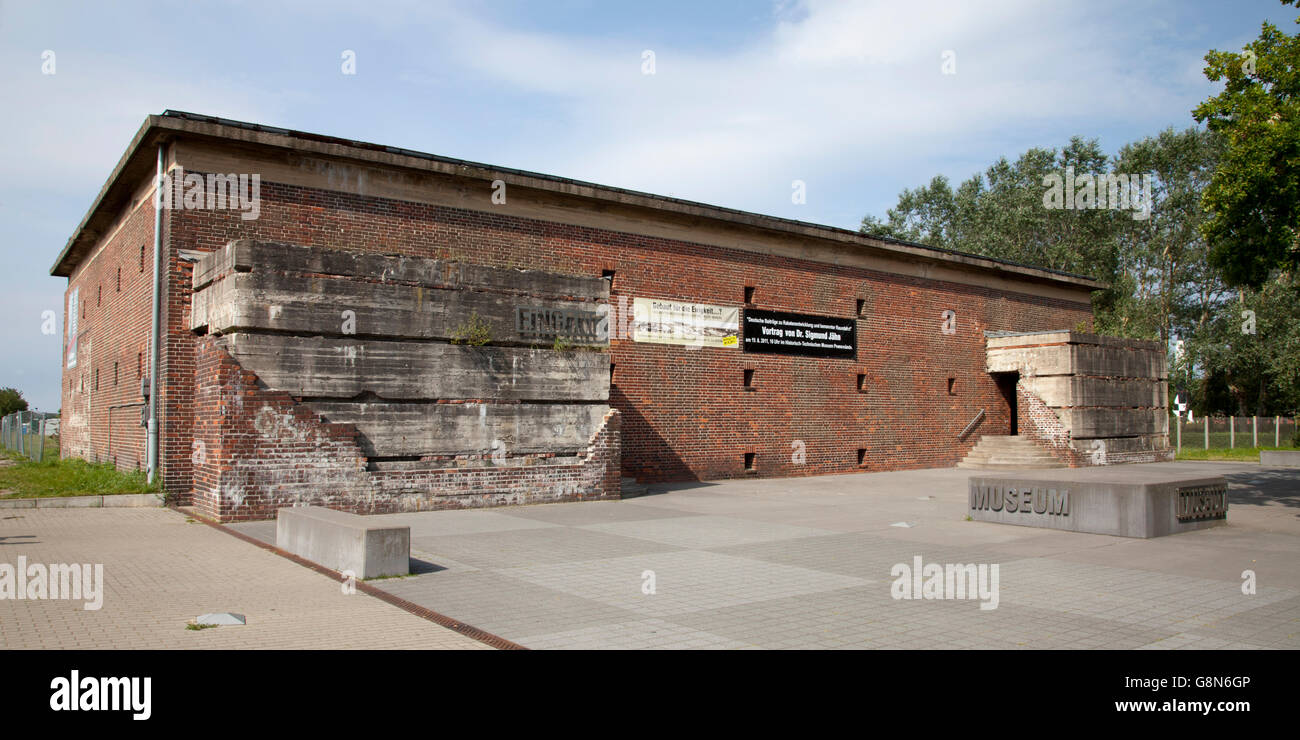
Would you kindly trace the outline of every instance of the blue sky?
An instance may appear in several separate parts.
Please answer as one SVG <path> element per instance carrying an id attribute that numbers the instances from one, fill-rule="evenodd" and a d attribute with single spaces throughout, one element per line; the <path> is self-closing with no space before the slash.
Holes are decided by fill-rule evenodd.
<path id="1" fill-rule="evenodd" d="M 171 108 L 386 144 L 849 228 L 869 212 L 882 216 L 902 188 L 921 185 L 940 172 L 957 181 L 1033 146 L 1061 147 L 1073 134 L 1099 138 L 1107 152 L 1169 126 L 1188 127 L 1193 106 L 1218 90 L 1201 75 L 1207 49 L 1239 50 L 1267 19 L 1293 34 L 1295 11 L 1273 0 L 1113 2 L 826 2 L 815 0 L 600 2 L 328 2 L 0 2 L 0 98 L 6 102 L 0 126 L 0 246 L 3 250 L 0 386 L 17 386 L 37 409 L 57 410 L 61 327 L 51 335 L 41 333 L 41 311 L 61 312 L 65 282 L 47 272 L 145 116 Z M 806 182 L 806 204 L 791 203 L 793 180 Z M 356 75 L 340 73 L 345 49 L 356 54 Z M 42 53 L 55 52 L 55 75 L 42 74 Z M 940 72 L 945 51 L 955 54 L 956 74 Z M 643 53 L 654 52 L 654 75 L 643 74 Z"/>

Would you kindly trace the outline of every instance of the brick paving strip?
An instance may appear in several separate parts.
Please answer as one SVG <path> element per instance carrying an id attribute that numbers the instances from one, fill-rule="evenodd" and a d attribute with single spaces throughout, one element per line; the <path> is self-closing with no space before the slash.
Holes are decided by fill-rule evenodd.
<path id="1" fill-rule="evenodd" d="M 444 615 L 372 586 L 366 582 L 358 580 L 354 585 L 360 591 L 441 626 L 498 649 L 507 650 L 529 650 L 526 647 Z M 176 511 L 232 536 L 278 555 L 342 583 L 346 580 L 342 574 L 251 536 L 225 526 L 197 513 L 190 507 L 171 507 Z"/>
<path id="2" fill-rule="evenodd" d="M 22 556 L 28 564 L 103 564 L 101 610 L 86 610 L 84 600 L 0 599 L 0 649 L 491 649 L 491 645 L 378 598 L 369 598 L 369 584 L 358 584 L 359 594 L 345 594 L 336 580 L 303 568 L 230 536 L 226 537 L 181 512 L 156 508 L 115 509 L 35 509 L 0 511 L 0 562 L 15 565 Z M 202 613 L 225 611 L 246 614 L 248 625 L 188 631 L 186 623 Z"/>

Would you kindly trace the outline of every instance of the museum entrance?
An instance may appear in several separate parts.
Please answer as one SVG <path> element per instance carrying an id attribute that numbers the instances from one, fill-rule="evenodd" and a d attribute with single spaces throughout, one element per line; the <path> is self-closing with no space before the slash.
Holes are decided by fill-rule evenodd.
<path id="1" fill-rule="evenodd" d="M 1014 436 L 1018 435 L 1018 413 L 1016 389 L 1020 373 L 1014 372 L 995 372 L 991 374 L 1006 404 L 1009 418 L 1009 435 Z"/>

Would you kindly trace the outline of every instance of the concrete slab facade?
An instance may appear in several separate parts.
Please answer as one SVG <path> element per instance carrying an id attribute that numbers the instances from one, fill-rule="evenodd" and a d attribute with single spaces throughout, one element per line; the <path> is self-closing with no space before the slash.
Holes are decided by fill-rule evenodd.
<path id="1" fill-rule="evenodd" d="M 1167 363 L 1164 349 L 1156 342 L 1121 339 L 1074 331 L 1015 333 L 990 333 L 987 339 L 987 358 L 989 373 L 1013 373 L 1017 375 L 1016 391 L 1020 433 L 1032 438 L 1069 466 L 1109 465 L 1118 463 L 1170 461 L 1175 454 L 1169 442 Z"/>

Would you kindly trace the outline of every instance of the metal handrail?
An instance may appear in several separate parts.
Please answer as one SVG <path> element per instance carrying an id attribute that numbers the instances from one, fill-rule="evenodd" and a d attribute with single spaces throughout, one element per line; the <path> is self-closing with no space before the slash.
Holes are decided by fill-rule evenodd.
<path id="1" fill-rule="evenodd" d="M 985 416 L 985 409 L 981 409 L 977 414 L 957 436 L 958 440 L 964 439 Z"/>

